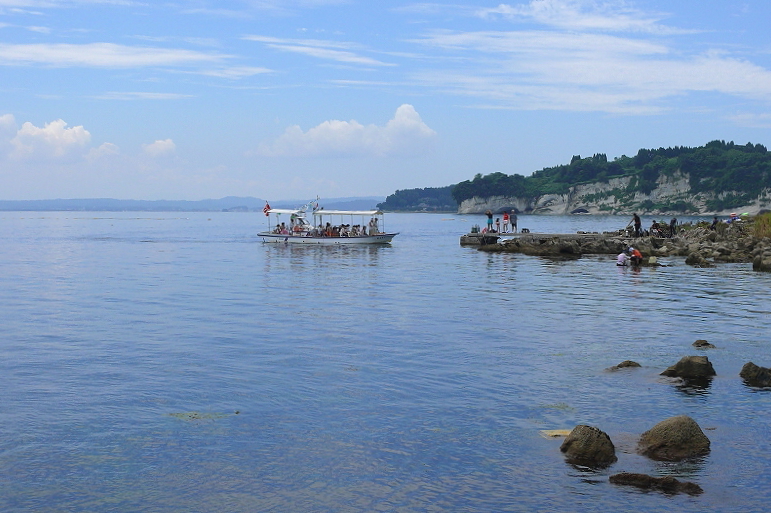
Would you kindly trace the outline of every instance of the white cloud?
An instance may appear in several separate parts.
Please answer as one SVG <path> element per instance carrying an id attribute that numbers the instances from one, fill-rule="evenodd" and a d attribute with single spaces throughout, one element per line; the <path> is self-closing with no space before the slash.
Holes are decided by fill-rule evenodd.
<path id="1" fill-rule="evenodd" d="M 194 98 L 193 95 L 170 93 L 135 92 L 107 92 L 95 97 L 96 99 L 111 100 L 173 100 Z"/>
<path id="2" fill-rule="evenodd" d="M 11 114 L 5 114 L 0 117 L 0 131 L 16 130 L 16 126 L 15 117 Z"/>
<path id="3" fill-rule="evenodd" d="M 330 60 L 347 64 L 356 64 L 370 66 L 393 66 L 394 64 L 388 63 L 358 54 L 350 50 L 357 49 L 357 45 L 332 41 L 309 39 L 282 39 L 271 37 L 255 35 L 250 35 L 242 38 L 249 41 L 261 42 L 272 48 L 287 52 L 297 53 L 325 60 Z"/>
<path id="4" fill-rule="evenodd" d="M 161 157 L 173 154 L 176 150 L 176 146 L 172 139 L 167 139 L 163 140 L 157 140 L 150 144 L 144 144 L 142 147 L 144 153 L 152 157 Z"/>
<path id="5" fill-rule="evenodd" d="M 590 30 L 640 32 L 665 34 L 688 33 L 692 32 L 665 26 L 658 23 L 665 16 L 661 14 L 649 14 L 630 7 L 627 2 L 616 0 L 600 2 L 593 0 L 531 0 L 531 3 L 518 5 L 500 4 L 494 8 L 481 9 L 476 14 L 484 19 L 499 16 L 514 20 L 531 20 L 538 23 L 569 30 Z"/>
<path id="6" fill-rule="evenodd" d="M 164 66 L 182 66 L 223 60 L 226 56 L 220 54 L 208 53 L 179 49 L 171 49 L 148 47 L 134 47 L 109 43 L 90 43 L 87 44 L 0 44 L 0 64 L 12 65 L 39 64 L 57 67 L 73 67 L 122 68 Z"/>
<path id="7" fill-rule="evenodd" d="M 60 119 L 46 124 L 43 128 L 37 127 L 29 122 L 25 122 L 11 141 L 13 148 L 12 156 L 19 158 L 31 157 L 40 158 L 50 157 L 59 158 L 64 157 L 86 147 L 90 141 L 91 135 L 83 126 L 78 126 L 67 128 L 67 123 Z"/>
<path id="8" fill-rule="evenodd" d="M 424 85 L 454 94 L 478 97 L 493 107 L 524 109 L 544 109 L 641 114 L 659 112 L 667 106 L 664 101 L 694 92 L 716 92 L 756 99 L 771 100 L 771 71 L 747 61 L 734 58 L 724 52 L 709 52 L 693 55 L 673 51 L 661 43 L 639 39 L 600 34 L 551 31 L 521 31 L 489 32 L 452 33 L 446 32 L 430 34 L 422 41 L 426 44 L 465 55 L 465 64 L 449 71 L 433 70 L 414 74 L 414 78 Z"/>
<path id="9" fill-rule="evenodd" d="M 232 79 L 238 79 L 263 74 L 273 73 L 274 71 L 268 68 L 256 67 L 235 67 L 216 69 L 201 71 L 200 74 L 214 77 Z"/>
<path id="10" fill-rule="evenodd" d="M 106 158 L 120 154 L 120 150 L 118 146 L 112 143 L 104 143 L 96 148 L 92 148 L 86 156 L 87 160 L 92 162 L 100 159 Z"/>
<path id="11" fill-rule="evenodd" d="M 348 121 L 333 120 L 324 122 L 304 132 L 299 126 L 291 126 L 275 141 L 270 144 L 262 143 L 256 153 L 265 156 L 353 156 L 372 155 L 380 157 L 395 155 L 418 155 L 429 149 L 437 133 L 425 124 L 412 105 L 404 104 L 397 109 L 393 119 L 387 122 L 385 126 L 363 125 L 354 120 Z"/>

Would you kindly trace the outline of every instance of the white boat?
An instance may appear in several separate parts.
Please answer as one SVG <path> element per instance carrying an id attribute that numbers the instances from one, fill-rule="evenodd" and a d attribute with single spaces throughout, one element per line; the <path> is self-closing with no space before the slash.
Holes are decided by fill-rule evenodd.
<path id="1" fill-rule="evenodd" d="M 297 209 L 273 209 L 268 206 L 263 210 L 268 219 L 268 230 L 257 234 L 266 243 L 306 244 L 327 245 L 350 244 L 388 244 L 398 233 L 384 232 L 384 215 L 382 211 L 376 210 L 349 211 L 343 210 L 325 210 L 321 208 L 312 208 L 315 202 L 311 202 Z M 311 208 L 310 219 L 307 212 Z"/>

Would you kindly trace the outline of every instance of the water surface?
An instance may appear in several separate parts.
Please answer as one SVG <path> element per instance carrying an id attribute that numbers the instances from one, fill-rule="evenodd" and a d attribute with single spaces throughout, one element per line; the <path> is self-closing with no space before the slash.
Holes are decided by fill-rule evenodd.
<path id="1" fill-rule="evenodd" d="M 693 269 L 678 258 L 662 259 L 667 267 L 641 270 L 617 269 L 611 256 L 593 256 L 567 262 L 509 254 L 490 254 L 459 246 L 458 237 L 484 216 L 399 214 L 386 217 L 386 229 L 402 232 L 389 247 L 307 247 L 263 245 L 256 237 L 265 220 L 260 213 L 4 213 L 0 214 L 0 372 L 0 510 L 9 511 L 693 511 L 765 510 L 771 497 L 769 454 L 771 392 L 746 388 L 737 374 L 746 361 L 771 367 L 768 346 L 771 329 L 771 275 L 754 273 L 749 264 L 726 264 L 710 269 Z M 678 414 L 692 415 L 712 441 L 712 454 L 696 462 L 655 463 L 634 453 L 637 436 L 659 421 Z M 620 460 L 607 470 L 594 471 L 565 464 L 558 441 L 541 438 L 540 429 L 570 429 L 577 424 L 592 424 L 610 434 Z M 698 483 L 706 492 L 698 497 L 661 495 L 608 484 L 608 475 L 623 471 L 670 475 Z M 599 231 L 624 227 L 626 217 L 519 217 L 519 226 L 546 232 Z M 688 388 L 658 375 L 663 369 L 689 354 L 707 354 L 719 375 L 705 388 Z M 644 366 L 613 373 L 604 370 L 628 358 Z M 718 347 L 705 353 L 690 346 L 697 339 L 706 339 Z"/>

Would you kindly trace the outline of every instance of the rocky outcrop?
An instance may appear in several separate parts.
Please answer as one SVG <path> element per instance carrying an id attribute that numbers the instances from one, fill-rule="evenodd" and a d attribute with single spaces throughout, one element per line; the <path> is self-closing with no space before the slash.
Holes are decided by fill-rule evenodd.
<path id="1" fill-rule="evenodd" d="M 710 452 L 710 442 L 694 419 L 683 415 L 667 419 L 657 424 L 652 428 L 641 435 L 638 445 L 638 452 L 652 459 L 663 461 L 679 461 L 684 459 L 706 455 Z"/>
<path id="2" fill-rule="evenodd" d="M 742 368 L 740 372 L 740 377 L 742 377 L 747 385 L 754 387 L 766 388 L 771 386 L 771 369 L 758 366 L 752 362 L 747 362 Z"/>
<path id="3" fill-rule="evenodd" d="M 708 378 L 717 375 L 711 363 L 706 356 L 687 356 L 682 358 L 679 362 L 671 366 L 661 373 L 661 375 L 671 377 L 678 377 L 686 379 L 701 379 Z"/>
<path id="4" fill-rule="evenodd" d="M 465 200 L 459 205 L 458 214 L 482 214 L 488 209 L 496 213 L 511 210 L 521 213 L 563 215 L 577 212 L 593 214 L 619 214 L 630 215 L 634 212 L 642 214 L 683 215 L 681 211 L 675 211 L 652 208 L 648 205 L 671 205 L 679 203 L 689 204 L 694 210 L 690 213 L 715 213 L 719 215 L 728 215 L 730 211 L 715 212 L 707 206 L 707 202 L 730 195 L 733 191 L 724 191 L 718 194 L 691 191 L 689 173 L 676 172 L 670 175 L 661 174 L 657 180 L 657 186 L 648 194 L 638 191 L 628 191 L 633 176 L 612 177 L 606 182 L 593 182 L 574 185 L 564 194 L 548 194 L 532 197 L 518 197 L 496 196 L 483 198 L 477 197 Z M 760 198 L 764 198 L 768 191 L 762 191 L 758 199 L 745 206 L 734 207 L 731 211 L 756 213 L 761 210 Z"/>
<path id="5" fill-rule="evenodd" d="M 615 448 L 609 436 L 605 433 L 597 428 L 585 425 L 578 425 L 571 432 L 563 442 L 560 448 L 561 452 L 565 453 L 566 458 L 569 463 L 593 467 L 606 467 L 618 460 L 615 454 Z"/>
<path id="6" fill-rule="evenodd" d="M 771 240 L 755 238 L 746 223 L 732 224 L 720 223 L 717 230 L 710 230 L 708 225 L 704 224 L 694 226 L 688 225 L 680 229 L 675 238 L 643 237 L 633 238 L 622 230 L 610 233 L 544 234 L 535 233 L 519 234 L 498 244 L 489 244 L 482 248 L 484 251 L 521 253 L 529 255 L 561 257 L 578 257 L 585 254 L 601 254 L 616 255 L 631 245 L 640 250 L 646 259 L 643 264 L 650 264 L 649 257 L 688 256 L 687 263 L 700 267 L 711 267 L 714 262 L 750 263 L 759 255 L 762 263 L 765 253 L 757 248 L 764 248 L 767 242 L 771 248 Z M 767 252 L 771 257 L 771 249 Z"/>
<path id="7" fill-rule="evenodd" d="M 695 483 L 689 482 L 682 482 L 673 477 L 669 476 L 660 478 L 653 477 L 645 474 L 631 473 L 621 473 L 610 476 L 609 481 L 613 484 L 634 486 L 641 489 L 648 490 L 655 490 L 670 494 L 685 493 L 691 495 L 698 495 L 703 493 L 703 489 Z"/>
<path id="8" fill-rule="evenodd" d="M 706 340 L 700 339 L 695 341 L 692 345 L 697 348 L 702 349 L 713 349 L 717 347 Z"/>

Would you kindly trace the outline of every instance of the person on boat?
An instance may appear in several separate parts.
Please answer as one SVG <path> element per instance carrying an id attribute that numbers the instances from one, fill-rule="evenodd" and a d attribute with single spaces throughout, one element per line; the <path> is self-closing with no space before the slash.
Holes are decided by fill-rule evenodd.
<path id="1" fill-rule="evenodd" d="M 640 251 L 636 248 L 630 247 L 628 251 L 629 251 L 630 255 L 629 259 L 632 266 L 637 266 L 641 265 L 643 257 Z"/>
<path id="2" fill-rule="evenodd" d="M 513 233 L 517 233 L 517 217 L 516 213 L 512 211 L 510 215 L 510 221 L 512 228 Z"/>
<path id="3" fill-rule="evenodd" d="M 363 225 L 361 227 L 360 235 L 366 237 L 367 235 L 367 227 Z"/>
<path id="4" fill-rule="evenodd" d="M 493 228 L 493 214 L 490 209 L 485 212 L 485 214 L 487 217 L 487 232 L 491 232 Z"/>
<path id="5" fill-rule="evenodd" d="M 282 222 L 281 225 L 281 229 L 280 233 L 284 235 L 288 235 L 290 233 L 285 224 L 285 223 Z"/>
<path id="6" fill-rule="evenodd" d="M 508 233 L 509 229 L 509 222 L 510 220 L 508 211 L 504 211 L 503 214 L 503 231 L 504 233 Z"/>
<path id="7" fill-rule="evenodd" d="M 629 258 L 626 251 L 622 251 L 617 257 L 617 261 L 616 265 L 619 266 L 625 266 L 629 265 L 627 263 Z"/>

